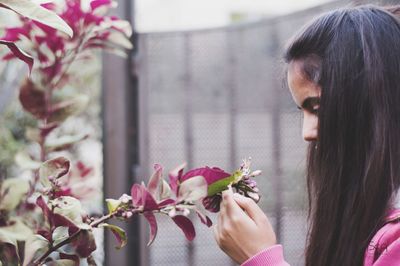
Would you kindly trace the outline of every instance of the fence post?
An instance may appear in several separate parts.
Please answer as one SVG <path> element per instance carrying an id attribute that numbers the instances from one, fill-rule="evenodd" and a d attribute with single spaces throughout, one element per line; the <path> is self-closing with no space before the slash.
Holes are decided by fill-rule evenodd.
<path id="1" fill-rule="evenodd" d="M 237 122 L 237 111 L 238 107 L 237 96 L 237 86 L 238 64 L 238 58 L 237 51 L 240 51 L 240 49 L 235 49 L 233 44 L 240 43 L 241 40 L 242 30 L 236 31 L 237 30 L 226 31 L 227 37 L 226 36 L 227 61 L 228 72 L 227 89 L 228 93 L 229 123 L 229 136 L 230 142 L 228 159 L 229 157 L 229 171 L 233 171 L 237 165 L 237 130 L 236 126 Z"/>
<path id="2" fill-rule="evenodd" d="M 192 39 L 190 33 L 185 33 L 184 36 L 184 77 L 183 75 L 184 83 L 184 124 L 185 156 L 187 164 L 187 169 L 191 169 L 193 166 L 193 155 L 194 151 L 193 146 L 193 106 L 194 102 L 192 73 L 193 69 L 192 68 Z M 186 244 L 187 250 L 188 265 L 192 266 L 196 263 L 194 263 L 195 257 L 194 258 L 195 248 L 193 242 L 189 242 Z"/>
<path id="3" fill-rule="evenodd" d="M 103 117 L 103 138 L 104 144 L 103 148 L 104 168 L 104 197 L 118 198 L 124 193 L 129 193 L 129 188 L 135 180 L 136 176 L 134 169 L 137 169 L 139 156 L 138 125 L 138 82 L 134 59 L 137 53 L 137 33 L 133 30 L 132 41 L 135 47 L 133 51 L 130 51 L 128 59 L 122 59 L 106 54 L 103 55 L 103 81 L 102 85 Z M 127 231 L 129 241 L 128 246 L 124 249 L 116 251 L 114 247 L 113 235 L 109 232 L 105 232 L 105 265 L 118 265 L 122 266 L 135 265 L 140 265 L 140 260 L 142 248 L 140 240 L 140 221 L 138 217 L 134 217 L 128 224 L 115 222 Z M 115 13 L 132 23 L 133 29 L 135 29 L 134 20 L 134 0 L 119 1 L 119 5 Z"/>
<path id="4" fill-rule="evenodd" d="M 276 236 L 278 241 L 282 244 L 282 236 L 283 194 L 282 178 L 281 155 L 281 109 L 280 111 L 281 103 L 281 96 L 280 94 L 281 88 L 279 80 L 276 75 L 277 69 L 272 68 L 272 105 L 272 143 L 273 177 L 273 185 L 275 193 L 275 203 L 274 214 L 276 218 L 275 229 Z M 279 54 L 279 44 L 277 24 L 274 24 L 271 28 L 271 44 L 269 53 L 272 55 L 273 60 L 276 60 L 276 55 Z"/>

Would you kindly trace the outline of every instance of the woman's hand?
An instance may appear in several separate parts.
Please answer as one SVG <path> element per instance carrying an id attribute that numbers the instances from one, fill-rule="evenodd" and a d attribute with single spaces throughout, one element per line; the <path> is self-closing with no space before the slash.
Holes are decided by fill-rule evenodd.
<path id="1" fill-rule="evenodd" d="M 263 250 L 276 244 L 276 237 L 271 225 L 267 217 L 264 213 L 254 201 L 250 199 L 233 192 L 230 188 L 229 190 L 223 192 L 223 200 L 221 203 L 220 213 L 218 219 L 218 224 L 214 226 L 214 235 L 217 242 L 221 249 L 236 262 L 241 264 L 251 257 Z"/>

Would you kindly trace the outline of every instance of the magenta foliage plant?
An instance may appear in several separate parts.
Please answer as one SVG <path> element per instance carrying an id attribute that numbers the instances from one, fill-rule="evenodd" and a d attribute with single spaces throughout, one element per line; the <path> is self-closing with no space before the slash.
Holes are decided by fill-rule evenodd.
<path id="1" fill-rule="evenodd" d="M 6 28 L 5 35 L 0 38 L 0 44 L 9 44 L 10 51 L 1 60 L 21 59 L 26 62 L 32 70 L 31 75 L 22 82 L 19 91 L 19 99 L 23 108 L 37 120 L 37 128 L 27 128 L 26 137 L 36 144 L 37 152 L 21 153 L 16 157 L 16 161 L 32 171 L 32 177 L 29 181 L 19 178 L 10 178 L 0 181 L 0 265 L 78 265 L 82 259 L 86 259 L 89 265 L 96 265 L 92 255 L 97 246 L 93 233 L 97 228 L 109 229 L 114 234 L 118 244 L 117 249 L 127 244 L 127 237 L 122 228 L 111 223 L 113 219 L 127 221 L 135 215 L 142 215 L 148 222 L 150 230 L 149 245 L 154 241 L 158 230 L 156 214 L 167 215 L 181 229 L 188 240 L 193 240 L 196 234 L 192 221 L 188 218 L 191 212 L 196 214 L 202 223 L 208 226 L 213 224 L 205 211 L 218 212 L 221 198 L 221 192 L 231 186 L 238 192 L 259 201 L 258 189 L 253 178 L 261 173 L 258 171 L 250 172 L 250 161 L 246 159 L 239 169 L 232 174 L 217 168 L 206 167 L 190 170 L 184 174 L 184 164 L 168 173 L 168 181 L 163 178 L 163 168 L 156 164 L 153 173 L 147 184 L 134 184 L 129 193 L 117 199 L 106 199 L 107 213 L 99 215 L 88 215 L 82 206 L 80 200 L 88 190 L 75 190 L 73 184 L 78 179 L 82 183 L 92 172 L 92 167 L 61 154 L 88 137 L 88 135 L 64 135 L 51 138 L 52 134 L 63 125 L 68 118 L 79 115 L 87 106 L 90 97 L 76 90 L 68 94 L 59 93 L 67 88 L 72 81 L 79 78 L 73 70 L 76 62 L 87 62 L 93 59 L 93 50 L 100 49 L 120 54 L 133 47 L 129 40 L 132 31 L 129 23 L 116 17 L 107 15 L 107 11 L 116 5 L 112 0 L 64 0 L 56 3 L 50 2 L 42 5 L 39 10 L 48 14 L 58 14 L 57 18 L 40 21 L 34 17 L 20 17 L 21 26 Z M 0 0 L 0 7 L 7 7 L 23 15 L 26 10 L 24 0 Z"/>

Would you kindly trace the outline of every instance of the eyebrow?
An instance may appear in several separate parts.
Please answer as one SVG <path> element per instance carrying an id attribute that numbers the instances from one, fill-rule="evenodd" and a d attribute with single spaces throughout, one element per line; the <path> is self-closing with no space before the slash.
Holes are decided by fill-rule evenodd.
<path id="1" fill-rule="evenodd" d="M 314 105 L 318 105 L 320 102 L 320 97 L 309 97 L 305 99 L 302 104 L 301 107 L 299 106 L 296 107 L 301 110 L 301 109 L 305 109 L 310 110 L 312 109 Z"/>

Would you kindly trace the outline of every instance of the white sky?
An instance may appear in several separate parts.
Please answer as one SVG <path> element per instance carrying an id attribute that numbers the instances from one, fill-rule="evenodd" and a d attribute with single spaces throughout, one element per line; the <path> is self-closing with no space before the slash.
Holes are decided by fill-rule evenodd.
<path id="1" fill-rule="evenodd" d="M 261 16 L 274 16 L 284 14 L 314 6 L 331 0 L 136 0 L 136 24 L 137 30 L 141 32 L 156 31 L 168 31 L 192 29 L 207 28 L 228 25 L 231 21 L 231 15 L 235 13 L 241 13 L 253 18 Z"/>

